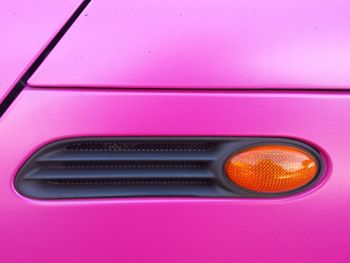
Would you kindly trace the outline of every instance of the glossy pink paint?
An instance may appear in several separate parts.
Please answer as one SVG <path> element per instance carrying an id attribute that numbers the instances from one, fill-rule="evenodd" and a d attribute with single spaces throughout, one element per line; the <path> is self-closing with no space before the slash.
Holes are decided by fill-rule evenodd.
<path id="1" fill-rule="evenodd" d="M 77 0 L 61 1 L 63 0 L 41 0 L 29 1 L 7 0 L 1 0 L 0 3 L 0 104 L 6 96 L 11 90 L 39 54 L 41 53 L 48 43 L 79 5 L 81 1 Z"/>
<path id="2" fill-rule="evenodd" d="M 0 234 L 0 262 L 92 262 L 224 262 L 334 262 L 347 262 L 350 256 L 349 243 L 350 230 L 347 221 L 350 215 L 350 185 L 348 160 L 350 93 L 345 92 L 235 91 L 136 91 L 39 89 L 27 88 L 20 95 L 11 107 L 0 120 L 0 147 L 2 152 L 0 162 Z M 308 142 L 322 152 L 327 166 L 326 179 L 313 191 L 286 198 L 258 200 L 238 199 L 150 198 L 49 201 L 30 200 L 21 196 L 13 189 L 13 180 L 22 163 L 37 149 L 43 145 L 59 139 L 81 136 L 202 136 L 268 136 L 293 138 Z"/>
<path id="3" fill-rule="evenodd" d="M 29 81 L 30 86 L 50 87 L 137 88 L 179 88 L 242 89 L 263 88 L 286 89 L 350 89 L 350 0 L 283 0 L 203 0 L 199 1 L 177 0 L 122 1 L 108 0 L 91 1 L 83 13 L 57 46 Z"/>

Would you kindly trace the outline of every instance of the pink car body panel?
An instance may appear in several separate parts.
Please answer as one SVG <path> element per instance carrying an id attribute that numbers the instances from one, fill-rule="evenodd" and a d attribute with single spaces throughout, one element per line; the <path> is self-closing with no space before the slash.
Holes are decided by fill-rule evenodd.
<path id="1" fill-rule="evenodd" d="M 35 90 L 28 88 L 18 98 L 15 104 L 0 121 L 0 142 L 3 155 L 0 173 L 5 176 L 0 177 L 0 202 L 3 215 L 0 219 L 0 245 L 5 248 L 0 255 L 1 261 L 22 262 L 29 258 L 32 262 L 165 262 L 345 262 L 349 258 L 348 239 L 350 229 L 346 223 L 350 213 L 348 202 L 350 182 L 347 150 L 349 125 L 350 93 L 297 92 L 238 92 L 100 91 Z M 13 180 L 20 166 L 38 148 L 50 142 L 64 138 L 84 136 L 183 136 L 267 136 L 295 138 L 307 142 L 320 150 L 326 161 L 326 175 L 322 185 L 310 192 L 286 198 L 257 200 L 239 199 L 150 198 L 47 201 L 30 200 L 21 196 L 13 189 Z M 12 253 L 20 247 L 20 252 Z"/>
<path id="2" fill-rule="evenodd" d="M 207 0 L 201 1 L 175 0 L 126 1 L 100 0 L 91 2 L 57 46 L 29 81 L 30 86 L 114 88 L 183 88 L 238 89 L 269 88 L 346 89 L 350 88 L 350 0 L 309 0 L 305 1 L 285 0 L 256 0 L 250 1 L 234 0 Z"/>
<path id="3" fill-rule="evenodd" d="M 209 1 L 101 1 L 92 1 L 34 74 L 24 89 L 0 118 L 0 261 L 13 263 L 80 262 L 93 263 L 132 262 L 221 262 L 267 263 L 291 262 L 348 262 L 350 257 L 349 241 L 350 229 L 347 222 L 350 216 L 350 171 L 348 150 L 350 123 L 350 73 L 349 1 Z M 29 157 L 44 145 L 61 139 L 93 136 L 240 136 L 289 138 L 299 140 L 317 148 L 322 156 L 325 168 L 321 183 L 303 193 L 282 198 L 118 198 L 66 200 L 37 200 L 24 197 L 16 191 L 14 184 L 16 174 Z M 1 46 L 0 54 L 9 61 L 11 57 Z M 17 65 L 17 79 L 23 74 L 24 66 Z M 33 47 L 31 57 L 35 59 L 38 50 Z M 11 70 L 0 82 L 12 76 Z M 10 84 L 0 91 L 6 94 Z M 49 10 L 45 19 L 50 21 Z M 31 11 L 35 9 L 33 5 L 27 8 Z M 0 60 L 2 74 L 4 65 Z"/>
<path id="4" fill-rule="evenodd" d="M 3 100 L 23 74 L 33 62 L 37 56 L 41 53 L 47 44 L 63 25 L 81 1 L 77 0 L 64 1 L 58 0 L 16 1 L 10 0 L 1 0 L 0 5 L 0 85 L 0 102 Z"/>

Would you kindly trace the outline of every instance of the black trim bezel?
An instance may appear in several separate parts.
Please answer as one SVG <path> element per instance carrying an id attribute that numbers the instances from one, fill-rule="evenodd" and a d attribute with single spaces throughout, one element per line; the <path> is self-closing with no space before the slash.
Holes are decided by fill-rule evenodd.
<path id="1" fill-rule="evenodd" d="M 151 136 L 147 137 L 97 137 L 81 137 L 59 140 L 48 144 L 42 147 L 29 158 L 19 170 L 15 178 L 15 187 L 19 193 L 30 198 L 39 199 L 66 199 L 89 198 L 111 198 L 134 197 L 189 197 L 204 198 L 208 197 L 213 198 L 272 198 L 288 196 L 304 192 L 312 188 L 320 182 L 324 177 L 325 163 L 319 151 L 313 147 L 303 142 L 294 139 L 267 137 L 209 137 L 211 136 L 185 137 L 179 136 L 174 137 L 170 136 L 158 137 Z M 21 177 L 31 169 L 34 161 L 40 156 L 49 151 L 54 151 L 66 144 L 80 142 L 91 142 L 93 141 L 158 141 L 184 141 L 208 141 L 219 142 L 220 146 L 215 149 L 216 160 L 212 162 L 208 168 L 214 175 L 214 179 L 218 187 L 222 188 L 222 195 L 206 195 L 201 193 L 170 195 L 165 194 L 159 195 L 150 193 L 142 195 L 132 195 L 134 194 L 119 196 L 88 196 L 78 197 L 66 196 L 51 198 L 50 197 L 44 198 L 36 195 L 25 190 Z M 317 160 L 319 169 L 317 174 L 313 180 L 304 186 L 291 191 L 280 193 L 259 193 L 242 188 L 230 180 L 226 175 L 224 170 L 224 166 L 226 162 L 231 156 L 251 147 L 268 144 L 285 145 L 296 147 L 311 154 Z"/>

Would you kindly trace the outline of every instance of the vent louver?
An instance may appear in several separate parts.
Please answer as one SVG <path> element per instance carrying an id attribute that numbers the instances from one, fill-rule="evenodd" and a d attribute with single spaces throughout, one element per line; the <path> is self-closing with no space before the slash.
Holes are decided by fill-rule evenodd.
<path id="1" fill-rule="evenodd" d="M 31 198 L 46 199 L 81 198 L 114 197 L 159 196 L 226 197 L 244 196 L 249 198 L 257 194 L 247 192 L 232 184 L 224 175 L 223 166 L 229 155 L 248 145 L 266 142 L 266 139 L 243 138 L 207 138 L 203 137 L 189 138 L 185 137 L 175 138 L 170 137 L 152 138 L 138 138 L 87 138 L 73 139 L 56 142 L 45 146 L 32 156 L 22 168 L 16 178 L 16 189 L 22 194 Z M 275 141 L 278 139 L 268 139 L 268 142 Z"/>

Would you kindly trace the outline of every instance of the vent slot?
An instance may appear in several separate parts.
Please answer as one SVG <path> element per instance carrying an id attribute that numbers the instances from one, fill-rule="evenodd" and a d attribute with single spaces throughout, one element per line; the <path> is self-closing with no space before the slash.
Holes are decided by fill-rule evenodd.
<path id="1" fill-rule="evenodd" d="M 70 161 L 48 162 L 44 162 L 42 166 L 48 168 L 54 168 L 69 169 L 74 168 L 78 169 L 99 168 L 103 169 L 104 168 L 146 168 L 144 169 L 153 168 L 164 168 L 168 169 L 185 168 L 198 168 L 203 167 L 206 163 L 193 161 L 194 162 L 186 161 L 140 161 L 134 160 L 136 161 Z"/>
<path id="2" fill-rule="evenodd" d="M 141 152 L 205 152 L 212 151 L 214 146 L 212 143 L 192 142 L 193 143 L 185 142 L 121 142 L 84 142 L 80 143 L 74 143 L 65 147 L 66 151 L 106 151 L 127 152 L 131 151 L 132 152 L 138 151 Z"/>
<path id="3" fill-rule="evenodd" d="M 152 178 L 146 179 L 126 178 L 110 179 L 106 178 L 100 179 L 87 179 L 83 179 L 63 180 L 48 180 L 47 183 L 52 184 L 74 185 L 89 184 L 106 184 L 129 185 L 160 185 L 158 184 L 167 185 L 174 185 L 193 184 L 195 185 L 200 184 L 213 184 L 212 179 L 206 178 Z"/>
<path id="4" fill-rule="evenodd" d="M 224 166 L 227 159 L 231 154 L 249 145 L 270 142 L 297 144 L 293 141 L 280 139 L 248 138 L 183 137 L 137 138 L 81 138 L 59 141 L 45 146 L 33 155 L 24 165 L 16 176 L 15 185 L 18 192 L 30 198 L 45 199 L 99 198 L 104 197 L 172 197 L 180 196 L 197 197 L 258 197 L 258 194 L 243 190 L 231 182 L 224 173 Z M 313 149 L 298 142 L 312 152 L 317 154 Z"/>

